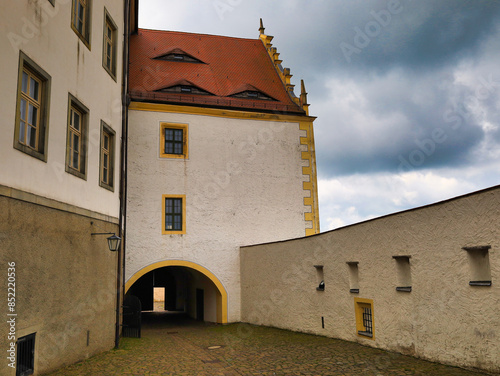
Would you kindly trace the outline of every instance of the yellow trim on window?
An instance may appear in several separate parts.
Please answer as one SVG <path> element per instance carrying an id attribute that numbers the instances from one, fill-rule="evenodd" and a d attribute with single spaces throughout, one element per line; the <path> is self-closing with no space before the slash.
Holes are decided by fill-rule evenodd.
<path id="1" fill-rule="evenodd" d="M 181 234 L 185 234 L 186 232 L 186 195 L 179 195 L 165 194 L 163 195 L 162 196 L 162 234 L 169 235 Z M 172 230 L 173 231 L 167 230 L 165 228 L 165 198 L 178 198 L 182 199 L 182 230 L 178 231 Z"/>
<path id="2" fill-rule="evenodd" d="M 160 157 L 163 158 L 184 159 L 188 159 L 189 155 L 189 142 L 188 124 L 172 123 L 160 123 Z M 164 152 L 165 138 L 165 129 L 183 129 L 183 154 L 172 154 Z"/>
<path id="3" fill-rule="evenodd" d="M 375 338 L 375 321 L 374 319 L 375 315 L 373 301 L 372 299 L 354 298 L 355 313 L 356 321 L 356 336 L 364 338 L 374 340 Z M 363 308 L 370 308 L 371 310 L 372 336 L 366 336 L 358 333 L 366 331 L 366 329 L 363 323 Z"/>
<path id="4" fill-rule="evenodd" d="M 151 271 L 159 268 L 171 266 L 181 266 L 193 269 L 203 274 L 213 282 L 219 292 L 216 297 L 216 301 L 217 323 L 226 324 L 228 321 L 228 297 L 226 289 L 217 277 L 208 269 L 198 264 L 189 261 L 179 260 L 165 260 L 147 266 L 136 272 L 125 284 L 125 293 L 129 290 L 134 283 L 141 277 Z"/>

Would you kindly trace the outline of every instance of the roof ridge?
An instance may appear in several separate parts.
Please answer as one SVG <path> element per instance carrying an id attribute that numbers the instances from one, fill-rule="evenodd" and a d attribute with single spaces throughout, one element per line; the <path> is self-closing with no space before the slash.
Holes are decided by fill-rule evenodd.
<path id="1" fill-rule="evenodd" d="M 224 38 L 249 41 L 255 42 L 260 40 L 260 38 L 254 38 L 234 37 L 230 36 L 220 35 L 201 33 L 188 32 L 171 30 L 167 30 L 149 29 L 139 28 L 138 31 L 141 32 L 145 32 L 166 33 L 187 34 L 187 35 L 200 36 L 216 38 Z"/>

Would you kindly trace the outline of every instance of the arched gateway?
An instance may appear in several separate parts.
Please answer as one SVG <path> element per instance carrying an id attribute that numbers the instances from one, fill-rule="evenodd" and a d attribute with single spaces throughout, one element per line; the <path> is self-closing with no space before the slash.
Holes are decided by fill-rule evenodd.
<path id="1" fill-rule="evenodd" d="M 165 304 L 169 304 L 184 309 L 199 319 L 207 319 L 207 321 L 215 321 L 224 324 L 228 322 L 228 307 L 227 294 L 226 290 L 220 281 L 211 271 L 200 265 L 189 261 L 179 260 L 165 260 L 146 266 L 138 271 L 126 282 L 125 289 L 125 293 L 130 292 L 135 294 L 142 293 L 140 290 L 147 289 L 149 294 L 154 285 L 160 283 L 165 285 L 167 293 Z M 155 282 L 155 275 L 157 280 L 162 282 Z M 210 315 L 212 310 L 214 310 L 214 314 Z M 203 312 L 207 312 L 206 316 Z M 213 316 L 213 320 L 209 319 Z"/>

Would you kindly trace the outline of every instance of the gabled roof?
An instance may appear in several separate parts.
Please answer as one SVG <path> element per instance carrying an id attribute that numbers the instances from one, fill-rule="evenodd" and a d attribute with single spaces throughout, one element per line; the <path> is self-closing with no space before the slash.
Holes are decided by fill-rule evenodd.
<path id="1" fill-rule="evenodd" d="M 247 39 L 210 35 L 179 32 L 138 29 L 138 35 L 131 35 L 130 46 L 129 93 L 132 100 L 162 103 L 251 110 L 259 111 L 291 113 L 305 115 L 305 111 L 293 101 L 277 71 L 261 39 Z M 181 82 L 188 82 L 212 95 L 200 95 L 192 93 L 181 93 L 161 92 L 160 90 L 178 85 Z M 244 88 L 254 88 L 275 100 L 267 100 L 252 98 L 236 98 L 230 96 L 248 89 Z M 175 52 L 200 60 L 199 64 L 182 61 L 163 60 L 158 58 Z"/>

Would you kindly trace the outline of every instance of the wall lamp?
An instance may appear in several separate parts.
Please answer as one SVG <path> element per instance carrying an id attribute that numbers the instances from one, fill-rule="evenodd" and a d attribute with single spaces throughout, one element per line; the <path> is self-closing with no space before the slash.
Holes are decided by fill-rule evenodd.
<path id="1" fill-rule="evenodd" d="M 109 250 L 113 252 L 117 251 L 119 249 L 121 241 L 121 238 L 119 237 L 114 233 L 109 232 L 106 232 L 102 233 L 91 233 L 91 235 L 112 235 L 107 238 Z M 95 224 L 92 221 L 91 224 Z"/>

